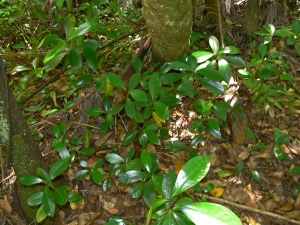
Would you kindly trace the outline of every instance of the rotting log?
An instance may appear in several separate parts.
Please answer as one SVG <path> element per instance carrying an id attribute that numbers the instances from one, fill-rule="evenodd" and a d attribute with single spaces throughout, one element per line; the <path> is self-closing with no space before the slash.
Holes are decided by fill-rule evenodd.
<path id="1" fill-rule="evenodd" d="M 35 142 L 30 130 L 24 118 L 21 110 L 17 102 L 7 84 L 5 68 L 2 60 L 0 56 L 0 143 L 8 154 L 8 162 L 14 170 L 18 181 L 24 175 L 36 175 L 36 168 L 41 167 L 47 171 L 41 152 L 38 146 Z M 37 209 L 36 207 L 31 207 L 27 204 L 27 200 L 32 194 L 43 191 L 44 186 L 37 185 L 28 187 L 21 185 L 17 183 L 18 187 L 15 192 L 16 201 L 18 202 L 20 212 L 25 218 L 28 224 L 35 220 Z M 55 224 L 54 222 L 56 218 L 52 219 L 48 218 L 45 221 L 39 224 Z"/>

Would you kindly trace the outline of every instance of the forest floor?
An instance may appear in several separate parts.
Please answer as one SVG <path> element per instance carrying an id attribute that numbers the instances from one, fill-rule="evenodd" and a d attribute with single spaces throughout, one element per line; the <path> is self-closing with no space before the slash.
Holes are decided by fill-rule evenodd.
<path id="1" fill-rule="evenodd" d="M 198 193 L 186 193 L 196 201 L 200 201 L 204 197 L 210 201 L 226 206 L 235 212 L 245 225 L 277 225 L 300 224 L 300 191 L 294 191 L 300 189 L 299 175 L 291 175 L 291 169 L 299 165 L 300 151 L 300 108 L 296 108 L 295 112 L 291 112 L 289 108 L 278 109 L 272 105 L 266 114 L 264 109 L 251 102 L 250 94 L 241 86 L 238 92 L 240 99 L 244 100 L 243 110 L 247 116 L 247 120 L 240 119 L 236 114 L 236 122 L 232 122 L 229 115 L 228 125 L 222 132 L 222 139 L 218 140 L 209 135 L 205 136 L 202 142 L 194 148 L 198 155 L 209 155 L 211 159 L 211 166 L 208 174 L 200 184 L 203 188 L 208 184 L 213 184 L 216 189 L 212 192 L 202 195 Z M 37 123 L 30 127 L 44 136 L 38 143 L 47 163 L 50 167 L 59 157 L 56 152 L 52 149 L 51 144 L 54 139 L 52 127 L 64 121 L 68 128 L 68 138 L 74 138 L 80 140 L 86 133 L 87 126 L 91 132 L 90 146 L 95 149 L 96 153 L 88 159 L 89 164 L 93 164 L 110 152 L 105 146 L 119 146 L 118 153 L 124 158 L 130 149 L 135 149 L 137 153 L 143 150 L 134 143 L 126 147 L 122 146 L 122 140 L 128 129 L 130 121 L 126 121 L 122 115 L 116 117 L 116 123 L 104 137 L 99 134 L 99 125 L 102 121 L 101 117 L 94 121 L 86 115 L 86 110 L 92 107 L 98 107 L 102 99 L 94 87 L 83 91 L 71 110 L 63 111 L 51 116 L 45 117 L 37 113 L 26 113 L 24 117 L 37 119 Z M 108 191 L 104 192 L 102 186 L 95 185 L 89 177 L 83 181 L 74 181 L 74 175 L 81 169 L 75 164 L 63 175 L 73 190 L 84 197 L 84 203 L 61 209 L 59 212 L 61 225 L 103 225 L 111 216 L 118 215 L 135 225 L 145 224 L 147 208 L 142 199 L 131 199 L 129 195 L 130 187 L 118 182 L 117 177 L 112 177 L 112 185 Z M 171 118 L 165 126 L 169 129 L 170 140 L 179 140 L 189 145 L 193 136 L 189 129 L 196 115 L 193 108 L 195 99 L 187 98 L 182 98 L 180 105 L 171 111 Z M 178 171 L 189 158 L 189 149 L 178 152 L 170 151 L 165 147 L 167 142 L 163 141 L 160 147 L 148 143 L 147 150 L 157 155 L 159 159 L 159 173 L 166 174 L 171 171 Z M 13 207 L 12 213 L 6 213 L 0 214 L 0 224 L 23 225 L 13 197 L 13 189 L 5 190 L 0 185 L 0 194 L 6 194 L 9 202 Z M 274 154 L 274 132 L 278 129 L 290 137 L 290 143 L 281 146 L 284 152 L 288 154 L 289 161 L 279 161 Z M 252 130 L 258 141 L 253 141 L 243 132 L 245 128 Z M 244 161 L 245 168 L 241 173 L 235 174 L 236 165 Z M 201 99 L 208 99 L 212 96 L 199 88 Z M 62 90 L 60 81 L 55 81 L 50 88 Z M 39 95 L 28 104 L 36 105 L 40 102 Z M 260 178 L 257 182 L 253 177 L 253 171 L 258 172 Z M 300 89 L 299 74 L 294 88 Z M 261 150 L 259 142 L 267 147 Z M 0 207 L 4 208 L 6 203 L 0 202 Z M 136 131 L 143 127 L 135 127 Z M 299 64 L 294 67 L 299 68 Z"/>

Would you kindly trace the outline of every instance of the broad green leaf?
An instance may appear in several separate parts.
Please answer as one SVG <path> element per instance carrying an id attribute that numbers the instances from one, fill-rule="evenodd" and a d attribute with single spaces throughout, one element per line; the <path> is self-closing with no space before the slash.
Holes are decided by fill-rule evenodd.
<path id="1" fill-rule="evenodd" d="M 92 148 L 85 148 L 81 150 L 80 149 L 79 153 L 85 156 L 90 156 L 94 154 L 95 152 L 96 151 Z"/>
<path id="2" fill-rule="evenodd" d="M 169 94 L 171 95 L 166 95 L 161 97 L 159 100 L 159 101 L 163 103 L 167 106 L 170 107 L 178 105 L 180 103 L 180 99 L 175 96 L 177 95 L 173 94 Z"/>
<path id="3" fill-rule="evenodd" d="M 49 173 L 50 179 L 52 180 L 56 177 L 60 175 L 67 169 L 69 165 L 69 161 L 64 159 L 61 159 L 57 161 L 51 166 Z"/>
<path id="4" fill-rule="evenodd" d="M 300 20 L 297 19 L 293 21 L 292 25 L 292 29 L 297 36 L 299 36 L 300 32 Z"/>
<path id="5" fill-rule="evenodd" d="M 279 161 L 283 160 L 284 161 L 289 161 L 289 159 L 288 155 L 284 152 L 280 146 L 276 144 L 274 147 L 274 152 L 275 156 Z"/>
<path id="6" fill-rule="evenodd" d="M 223 78 L 222 80 L 223 80 L 228 84 L 230 80 L 230 79 L 232 76 L 232 71 L 230 66 L 226 60 L 224 59 L 219 59 L 218 62 L 219 71 Z"/>
<path id="7" fill-rule="evenodd" d="M 46 186 L 44 189 L 42 199 L 42 206 L 44 211 L 47 215 L 48 216 L 53 218 L 55 214 L 55 200 L 54 193 Z"/>
<path id="8" fill-rule="evenodd" d="M 144 130 L 144 133 L 147 135 L 148 139 L 152 144 L 158 145 L 162 144 L 160 142 L 160 140 L 157 134 L 149 130 Z"/>
<path id="9" fill-rule="evenodd" d="M 162 196 L 167 199 L 171 199 L 174 185 L 175 185 L 176 180 L 177 176 L 174 172 L 169 172 L 164 178 L 162 184 Z"/>
<path id="10" fill-rule="evenodd" d="M 247 136 L 252 140 L 255 142 L 257 141 L 256 137 L 253 131 L 249 130 L 247 130 Z"/>
<path id="11" fill-rule="evenodd" d="M 39 48 L 43 45 L 47 45 L 59 43 L 63 43 L 64 41 L 64 40 L 55 34 L 48 34 L 41 42 L 38 47 Z"/>
<path id="12" fill-rule="evenodd" d="M 70 186 L 69 186 L 66 185 L 62 186 L 56 189 L 55 194 L 55 201 L 58 205 L 63 206 L 67 203 L 69 194 L 68 192 L 72 190 Z"/>
<path id="13" fill-rule="evenodd" d="M 213 105 L 212 100 L 208 100 L 198 99 L 194 102 L 194 107 L 196 111 L 205 117 L 207 117 L 211 114 L 211 110 L 212 106 Z"/>
<path id="14" fill-rule="evenodd" d="M 223 102 L 214 102 L 213 104 L 213 108 L 215 113 L 221 120 L 225 122 L 227 119 L 227 114 L 231 109 L 232 108 L 229 103 Z"/>
<path id="15" fill-rule="evenodd" d="M 267 52 L 267 46 L 264 44 L 260 44 L 259 47 L 259 51 L 261 58 L 264 58 Z"/>
<path id="16" fill-rule="evenodd" d="M 205 51 L 196 51 L 198 52 L 194 52 L 192 55 L 196 58 L 198 63 L 201 63 L 206 61 L 215 55 L 214 54 L 214 53 L 209 52 Z"/>
<path id="17" fill-rule="evenodd" d="M 49 51 L 48 52 L 45 57 L 43 61 L 44 65 L 45 64 L 51 60 L 56 56 L 59 55 L 66 46 L 67 45 L 63 42 L 59 42 L 58 44 Z"/>
<path id="18" fill-rule="evenodd" d="M 134 131 L 127 133 L 124 138 L 122 142 L 123 145 L 130 145 L 133 141 L 137 135 L 138 133 L 138 131 Z"/>
<path id="19" fill-rule="evenodd" d="M 209 224 L 218 225 L 242 225 L 242 223 L 240 219 L 231 211 L 225 207 L 217 204 L 209 203 L 205 202 L 201 202 L 199 203 L 187 204 L 183 204 L 180 208 L 181 211 L 191 220 L 197 225 Z"/>
<path id="20" fill-rule="evenodd" d="M 33 107 L 26 108 L 25 111 L 30 112 L 35 112 L 43 110 L 45 108 L 42 106 L 31 106 Z"/>
<path id="21" fill-rule="evenodd" d="M 168 120 L 169 119 L 169 115 L 170 113 L 168 108 L 164 103 L 157 101 L 155 101 L 154 104 L 154 109 L 156 113 L 160 118 L 164 120 Z"/>
<path id="22" fill-rule="evenodd" d="M 177 81 L 181 80 L 183 77 L 183 75 L 179 73 L 165 73 L 167 74 L 163 74 L 160 79 L 160 83 L 163 84 L 170 85 Z"/>
<path id="23" fill-rule="evenodd" d="M 223 85 L 219 82 L 215 82 L 210 80 L 206 78 L 202 78 L 198 77 L 195 79 L 202 84 L 206 89 L 214 93 L 215 94 L 223 94 L 225 93 Z"/>
<path id="24" fill-rule="evenodd" d="M 219 50 L 219 43 L 218 39 L 214 36 L 210 36 L 209 39 L 209 44 L 213 51 L 215 55 L 218 54 Z"/>
<path id="25" fill-rule="evenodd" d="M 117 154 L 113 153 L 109 153 L 111 154 L 107 154 L 105 157 L 106 160 L 110 163 L 114 164 L 118 164 L 124 162 L 123 158 Z"/>
<path id="26" fill-rule="evenodd" d="M 76 19 L 74 15 L 71 14 L 69 15 L 65 18 L 64 25 L 64 29 L 66 37 L 66 39 L 68 39 L 72 33 L 73 33 L 76 21 Z"/>
<path id="27" fill-rule="evenodd" d="M 137 198 L 141 197 L 144 191 L 144 186 L 145 186 L 143 182 L 135 184 L 134 184 L 131 189 L 130 192 L 130 197 L 133 198 Z"/>
<path id="28" fill-rule="evenodd" d="M 126 184 L 130 184 L 138 181 L 143 181 L 147 178 L 148 178 L 149 175 L 144 172 L 133 170 L 129 171 L 128 171 L 120 175 L 119 180 L 118 178 L 119 182 Z"/>
<path id="29" fill-rule="evenodd" d="M 153 160 L 151 155 L 152 154 L 147 151 L 143 150 L 141 156 L 141 161 L 144 166 L 149 173 L 151 173 L 152 163 L 153 165 Z"/>
<path id="30" fill-rule="evenodd" d="M 237 47 L 233 46 L 227 46 L 223 48 L 219 51 L 218 55 L 219 53 L 219 55 L 222 54 L 237 54 L 239 53 L 239 49 Z"/>
<path id="31" fill-rule="evenodd" d="M 135 114 L 136 110 L 135 111 L 135 107 L 131 99 L 129 98 L 126 99 L 125 108 L 125 112 L 128 117 L 133 118 Z"/>
<path id="32" fill-rule="evenodd" d="M 274 34 L 279 36 L 283 38 L 290 37 L 294 35 L 294 33 L 288 28 L 283 28 L 281 29 L 277 29 Z"/>
<path id="33" fill-rule="evenodd" d="M 152 181 L 151 180 L 146 184 L 143 195 L 143 199 L 146 204 L 149 208 L 152 206 L 155 201 L 157 197 L 156 192 L 154 189 L 154 185 Z"/>
<path id="34" fill-rule="evenodd" d="M 210 134 L 214 137 L 218 139 L 221 139 L 222 138 L 220 130 L 220 127 L 216 120 L 212 119 L 208 119 L 207 122 L 207 123 L 209 130 Z"/>
<path id="35" fill-rule="evenodd" d="M 47 216 L 48 215 L 44 212 L 43 207 L 42 205 L 37 211 L 36 218 L 37 223 L 39 223 L 43 221 Z"/>
<path id="36" fill-rule="evenodd" d="M 160 85 L 158 74 L 159 73 L 155 73 L 151 75 L 149 79 L 148 86 L 149 84 L 150 95 L 151 93 L 152 100 L 154 100 L 154 98 L 155 98 Z"/>
<path id="37" fill-rule="evenodd" d="M 181 142 L 177 140 L 175 141 L 171 141 L 168 145 L 167 143 L 167 148 L 168 148 L 173 151 L 181 151 L 187 148 L 187 146 Z"/>
<path id="38" fill-rule="evenodd" d="M 62 51 L 62 52 L 56 55 L 50 60 L 46 63 L 45 68 L 46 72 L 48 72 L 55 68 L 58 64 L 62 62 L 62 60 L 65 56 L 67 53 L 67 51 Z"/>
<path id="39" fill-rule="evenodd" d="M 89 67 L 95 72 L 98 70 L 98 57 L 96 53 L 92 48 L 87 46 L 88 47 L 85 47 L 83 51 L 84 55 L 84 56 Z"/>
<path id="40" fill-rule="evenodd" d="M 108 113 L 113 116 L 114 115 L 115 115 L 121 112 L 123 109 L 125 105 L 123 104 L 117 104 L 119 105 L 115 105 L 109 109 Z"/>
<path id="41" fill-rule="evenodd" d="M 260 180 L 260 176 L 258 172 L 259 171 L 253 170 L 252 169 L 251 174 L 252 178 L 257 182 Z"/>
<path id="42" fill-rule="evenodd" d="M 189 70 L 191 69 L 189 65 L 187 63 L 179 61 L 175 61 L 173 62 L 169 62 L 168 65 L 171 69 L 179 71 L 185 70 Z"/>
<path id="43" fill-rule="evenodd" d="M 36 170 L 36 175 L 43 180 L 43 182 L 47 184 L 48 186 L 53 187 L 52 184 L 51 179 L 48 173 L 43 169 L 39 167 Z"/>
<path id="44" fill-rule="evenodd" d="M 134 90 L 140 82 L 141 80 L 141 75 L 140 73 L 136 73 L 130 78 L 128 86 L 128 90 Z"/>
<path id="45" fill-rule="evenodd" d="M 245 166 L 244 162 L 241 162 L 237 164 L 234 171 L 235 174 L 238 174 L 244 170 Z"/>
<path id="46" fill-rule="evenodd" d="M 103 114 L 107 112 L 103 110 L 98 108 L 89 108 L 91 109 L 87 110 L 87 114 L 90 116 L 98 116 Z"/>
<path id="47" fill-rule="evenodd" d="M 76 48 L 71 48 L 71 50 L 69 52 L 68 56 L 68 60 L 71 66 L 74 70 L 77 70 L 82 68 L 82 59 L 80 54 Z"/>
<path id="48" fill-rule="evenodd" d="M 194 146 L 200 143 L 203 139 L 203 135 L 201 134 L 196 135 L 193 139 L 192 138 L 191 145 Z"/>
<path id="49" fill-rule="evenodd" d="M 31 68 L 23 66 L 17 66 L 15 67 L 14 67 L 12 71 L 15 72 L 19 72 L 29 70 L 31 70 Z"/>
<path id="50" fill-rule="evenodd" d="M 27 202 L 29 206 L 36 206 L 41 204 L 42 202 L 42 200 L 43 192 L 38 192 L 33 194 L 28 198 Z"/>
<path id="51" fill-rule="evenodd" d="M 171 211 L 169 211 L 165 216 L 162 222 L 162 224 L 171 225 L 177 225 L 177 224 L 174 218 L 174 213 Z"/>
<path id="52" fill-rule="evenodd" d="M 172 193 L 172 197 L 176 196 L 180 194 L 186 190 L 192 187 L 199 182 L 205 177 L 208 172 L 210 165 L 210 157 L 208 156 L 196 156 L 188 161 L 182 168 L 179 173 Z"/>
<path id="53" fill-rule="evenodd" d="M 92 168 L 91 171 L 91 177 L 94 183 L 100 185 L 101 185 L 103 180 L 102 181 L 103 176 L 101 172 L 97 169 Z"/>
<path id="54" fill-rule="evenodd" d="M 79 202 L 83 200 L 83 198 L 80 194 L 74 193 L 70 193 L 69 196 L 69 200 L 68 198 L 69 202 L 74 203 L 75 203 Z"/>
<path id="55" fill-rule="evenodd" d="M 105 94 L 107 89 L 107 86 L 106 79 L 103 77 L 100 76 L 96 78 L 96 87 L 97 91 L 101 94 Z"/>
<path id="56" fill-rule="evenodd" d="M 111 72 L 110 72 L 105 75 L 105 76 L 108 83 L 115 87 L 122 88 L 120 89 L 126 90 L 125 86 L 123 82 L 119 76 Z"/>
<path id="57" fill-rule="evenodd" d="M 29 186 L 29 185 L 38 184 L 43 182 L 43 180 L 37 177 L 30 175 L 26 175 L 20 178 L 20 182 L 21 184 Z"/>
<path id="58" fill-rule="evenodd" d="M 146 133 L 142 133 L 139 138 L 139 142 L 143 149 L 146 149 L 147 146 L 149 141 L 148 138 L 147 134 Z"/>
<path id="59" fill-rule="evenodd" d="M 77 180 L 82 180 L 89 174 L 89 170 L 82 170 L 78 171 L 75 175 L 74 179 Z"/>
<path id="60" fill-rule="evenodd" d="M 290 139 L 288 135 L 281 134 L 283 133 L 278 129 L 275 131 L 274 138 L 275 136 L 275 143 L 278 145 L 286 144 L 290 142 Z"/>
<path id="61" fill-rule="evenodd" d="M 222 58 L 231 64 L 238 67 L 244 67 L 245 65 L 245 63 L 241 57 L 235 56 L 222 56 Z"/>
<path id="62" fill-rule="evenodd" d="M 147 100 L 147 96 L 145 92 L 145 91 L 137 89 L 133 89 L 135 90 L 129 90 L 129 93 L 134 100 L 138 102 L 146 102 Z"/>
<path id="63" fill-rule="evenodd" d="M 59 9 L 60 8 L 63 6 L 64 0 L 55 0 L 56 5 Z"/>
<path id="64" fill-rule="evenodd" d="M 75 104 L 75 101 L 71 100 L 72 101 L 68 101 L 64 106 L 64 110 L 68 110 L 72 108 Z"/>
<path id="65" fill-rule="evenodd" d="M 109 190 L 111 182 L 111 180 L 108 176 L 108 178 L 104 180 L 102 185 L 104 192 L 107 192 Z"/>
<path id="66" fill-rule="evenodd" d="M 226 80 L 223 78 L 225 78 L 223 74 L 222 74 L 217 70 L 208 68 L 205 68 L 197 70 L 195 74 L 198 75 L 202 75 L 206 77 L 208 79 L 212 81 L 221 81 Z"/>
<path id="67" fill-rule="evenodd" d="M 93 26 L 92 23 L 88 22 L 82 24 L 75 30 L 74 30 L 67 40 L 69 41 L 75 38 L 88 33 L 89 32 L 93 30 Z"/>
<path id="68" fill-rule="evenodd" d="M 136 72 L 136 73 L 140 73 L 143 65 L 141 60 L 137 57 L 135 58 L 134 58 L 133 62 L 133 66 Z"/>

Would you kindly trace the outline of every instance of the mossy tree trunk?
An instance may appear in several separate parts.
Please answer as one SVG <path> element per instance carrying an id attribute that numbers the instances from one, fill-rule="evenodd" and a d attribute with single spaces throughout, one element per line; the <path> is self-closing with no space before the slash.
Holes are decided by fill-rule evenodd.
<path id="1" fill-rule="evenodd" d="M 36 144 L 28 126 L 22 114 L 22 112 L 13 95 L 9 88 L 6 87 L 6 74 L 2 59 L 0 57 L 0 143 L 9 156 L 8 160 L 11 166 L 13 167 L 18 180 L 25 175 L 35 175 L 36 168 L 39 167 L 46 169 L 45 163 L 37 144 Z M 31 223 L 35 219 L 37 208 L 28 206 L 27 201 L 28 197 L 35 193 L 43 190 L 41 186 L 34 186 L 26 187 L 19 184 L 19 194 L 18 194 L 20 206 L 27 221 Z M 50 219 L 41 224 L 54 224 Z M 11 135 L 9 135 L 9 131 L 11 128 Z M 11 123 L 10 120 L 10 115 L 11 117 Z"/>
<path id="2" fill-rule="evenodd" d="M 184 54 L 188 53 L 190 36 L 192 31 L 193 17 L 193 4 L 192 0 L 142 0 L 143 12 L 152 40 L 153 54 L 153 59 L 158 62 L 163 63 L 176 60 L 176 59 Z"/>
<path id="3" fill-rule="evenodd" d="M 247 4 L 245 10 L 244 22 L 244 26 L 243 28 L 245 32 L 251 35 L 252 33 L 256 31 L 259 26 L 260 22 L 261 11 L 260 0 L 250 0 L 252 1 L 247 1 Z"/>

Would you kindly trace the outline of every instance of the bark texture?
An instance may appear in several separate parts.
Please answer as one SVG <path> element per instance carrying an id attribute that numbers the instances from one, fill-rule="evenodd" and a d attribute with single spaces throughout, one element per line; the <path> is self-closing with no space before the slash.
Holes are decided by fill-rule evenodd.
<path id="1" fill-rule="evenodd" d="M 247 1 L 247 4 L 245 9 L 244 24 L 244 31 L 247 33 L 251 34 L 256 31 L 260 23 L 260 19 L 259 18 L 261 15 L 261 11 L 260 0 L 250 0 L 252 1 Z"/>
<path id="2" fill-rule="evenodd" d="M 161 63 L 177 60 L 176 59 L 189 51 L 189 41 L 192 30 L 193 18 L 193 7 L 192 0 L 142 0 L 143 12 L 152 40 L 153 52 L 153 59 Z"/>
<path id="3" fill-rule="evenodd" d="M 9 156 L 9 160 L 12 167 L 13 167 L 18 180 L 25 175 L 34 175 L 37 167 L 45 168 L 44 160 L 38 147 L 34 140 L 29 128 L 22 114 L 22 112 L 13 95 L 9 88 L 5 87 L 6 81 L 6 74 L 2 59 L 0 57 L 0 143 L 7 152 Z M 32 223 L 35 219 L 37 208 L 35 207 L 30 207 L 27 203 L 27 199 L 34 193 L 42 191 L 44 187 L 38 186 L 34 186 L 26 187 L 19 184 L 19 204 L 27 221 Z M 51 224 L 54 222 L 49 219 L 42 224 Z M 10 126 L 9 118 L 11 115 L 11 128 Z M 10 101 L 8 109 L 7 99 Z M 11 136 L 10 138 L 9 131 L 11 129 Z"/>

